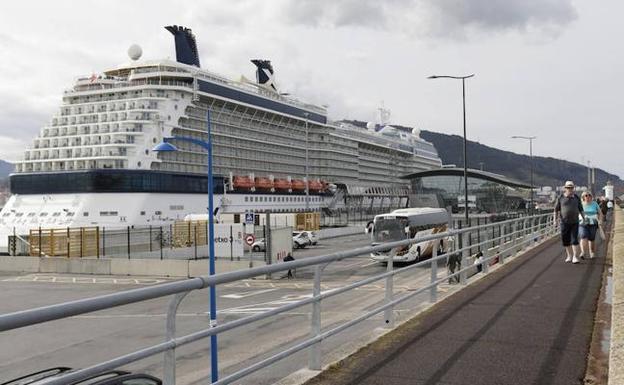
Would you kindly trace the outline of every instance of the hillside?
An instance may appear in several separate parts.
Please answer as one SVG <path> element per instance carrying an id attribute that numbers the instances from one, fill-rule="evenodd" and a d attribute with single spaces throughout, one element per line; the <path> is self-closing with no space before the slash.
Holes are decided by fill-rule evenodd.
<path id="1" fill-rule="evenodd" d="M 13 164 L 7 162 L 2 160 L 0 160 L 0 179 L 3 179 L 7 177 L 13 170 Z"/>
<path id="2" fill-rule="evenodd" d="M 468 161 L 468 167 L 478 169 L 483 165 L 483 170 L 501 174 L 525 182 L 530 182 L 530 156 L 496 149 L 476 142 L 468 141 L 467 145 Z M 565 160 L 548 157 L 533 156 L 533 165 L 534 185 L 539 186 L 562 186 L 566 180 L 571 180 L 580 185 L 587 185 L 588 171 L 586 166 Z M 463 138 L 457 135 L 449 135 L 427 131 L 421 131 L 421 137 L 435 145 L 444 164 L 455 164 L 459 167 L 463 166 Z M 601 169 L 595 168 L 595 180 L 596 186 L 602 187 L 610 180 L 619 190 L 624 189 L 624 182 L 617 175 L 611 174 Z"/>
<path id="3" fill-rule="evenodd" d="M 480 169 L 482 162 L 483 170 L 496 173 L 525 182 L 530 183 L 530 156 L 501 150 L 468 140 L 467 144 L 468 162 L 468 168 Z M 580 164 L 555 158 L 534 156 L 533 161 L 534 168 L 533 173 L 535 186 L 562 186 L 566 180 L 572 180 L 578 185 L 587 185 L 587 167 Z M 424 139 L 434 144 L 444 164 L 453 164 L 459 167 L 463 167 L 463 137 L 456 135 L 450 135 L 423 130 L 419 135 Z M 616 187 L 616 192 L 624 192 L 624 182 L 617 175 L 609 173 L 601 169 L 596 168 L 595 173 L 596 186 L 601 187 L 605 185 L 607 181 L 611 181 Z M 366 122 L 354 121 L 350 120 L 346 122 L 362 127 L 366 127 Z M 393 124 L 392 126 L 402 130 L 411 131 L 412 128 Z"/>

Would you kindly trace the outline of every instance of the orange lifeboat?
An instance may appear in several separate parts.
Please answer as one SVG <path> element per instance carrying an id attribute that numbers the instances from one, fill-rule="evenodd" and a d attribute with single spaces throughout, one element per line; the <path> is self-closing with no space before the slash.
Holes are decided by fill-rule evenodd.
<path id="1" fill-rule="evenodd" d="M 315 192 L 319 192 L 323 190 L 324 188 L 324 186 L 322 182 L 318 181 L 314 180 L 316 181 L 310 181 L 309 184 L 309 190 Z"/>
<path id="2" fill-rule="evenodd" d="M 256 177 L 255 180 L 255 185 L 256 189 L 265 190 L 269 190 L 273 188 L 273 182 L 272 180 L 266 177 Z"/>
<path id="3" fill-rule="evenodd" d="M 250 177 L 246 176 L 234 176 L 233 179 L 233 183 L 234 189 L 241 189 L 245 190 L 253 188 L 255 184 L 253 180 Z"/>
<path id="4" fill-rule="evenodd" d="M 275 179 L 274 182 L 274 186 L 275 190 L 284 191 L 286 191 L 292 188 L 292 186 L 291 182 L 287 179 Z"/>
<path id="5" fill-rule="evenodd" d="M 304 191 L 305 189 L 305 183 L 303 180 L 297 179 L 293 179 L 292 182 L 292 190 L 295 191 Z"/>

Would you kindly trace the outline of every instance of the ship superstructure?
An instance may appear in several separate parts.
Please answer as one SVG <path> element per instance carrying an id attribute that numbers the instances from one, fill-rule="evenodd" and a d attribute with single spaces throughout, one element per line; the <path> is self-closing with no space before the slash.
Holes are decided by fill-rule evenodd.
<path id="1" fill-rule="evenodd" d="M 12 196 L 0 214 L 0 224 L 4 229 L 60 226 L 157 224 L 183 218 L 186 214 L 206 211 L 206 191 L 207 153 L 187 142 L 171 140 L 178 152 L 156 153 L 151 149 L 165 138 L 183 136 L 207 141 L 208 115 L 211 123 L 216 202 L 221 212 L 323 210 L 353 206 L 394 208 L 406 206 L 408 188 L 401 175 L 442 166 L 434 146 L 418 137 L 418 132 L 406 133 L 387 126 L 380 129 L 363 129 L 349 124 L 328 122 L 326 108 L 302 102 L 277 90 L 272 64 L 267 60 L 251 60 L 256 67 L 256 82 L 242 78 L 236 82 L 201 68 L 194 36 L 187 27 L 165 27 L 175 36 L 176 60 L 141 60 L 141 49 L 135 45 L 129 49 L 130 62 L 110 70 L 77 79 L 73 87 L 65 91 L 60 109 L 41 130 L 11 176 Z M 306 180 L 309 194 L 305 198 Z"/>

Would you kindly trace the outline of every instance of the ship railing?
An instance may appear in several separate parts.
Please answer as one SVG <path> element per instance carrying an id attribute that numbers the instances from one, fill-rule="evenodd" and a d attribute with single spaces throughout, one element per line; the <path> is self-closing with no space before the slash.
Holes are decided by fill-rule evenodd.
<path id="1" fill-rule="evenodd" d="M 171 385 L 176 384 L 176 351 L 182 346 L 230 331 L 258 322 L 264 324 L 266 320 L 310 304 L 309 333 L 295 339 L 285 346 L 265 346 L 260 359 L 221 373 L 221 378 L 213 384 L 229 384 L 287 358 L 292 367 L 295 353 L 308 349 L 307 367 L 315 372 L 321 370 L 323 362 L 322 350 L 324 341 L 335 337 L 344 331 L 371 319 L 385 329 L 394 328 L 399 316 L 414 316 L 420 303 L 406 302 L 419 299 L 435 303 L 446 282 L 458 284 L 459 290 L 476 276 L 487 274 L 494 268 L 507 262 L 510 257 L 522 255 L 523 251 L 553 237 L 556 232 L 552 214 L 543 214 L 479 226 L 451 230 L 414 239 L 392 242 L 293 261 L 189 279 L 6 314 L 0 316 L 0 332 L 6 331 L 164 297 L 172 296 L 166 311 L 165 341 L 148 346 L 55 378 L 46 383 L 53 385 L 70 383 L 157 355 L 163 355 L 164 384 Z M 180 304 L 190 292 L 257 277 L 281 273 L 292 269 L 313 271 L 312 294 L 256 314 L 220 324 L 213 322 L 207 328 L 177 337 L 176 316 Z M 320 291 L 324 272 L 329 264 L 349 258 L 387 252 L 387 271 L 326 291 Z M 340 295 L 381 281 L 385 292 L 374 298 L 374 304 L 362 306 L 358 313 L 338 320 L 333 317 L 331 325 L 322 325 L 322 305 L 326 300 L 338 301 Z M 442 245 L 431 258 L 395 269 L 394 264 L 396 250 L 427 241 Z M 394 283 L 398 276 L 414 277 L 415 272 L 428 267 L 430 271 L 428 283 L 420 281 L 408 290 L 395 291 Z M 371 324 L 359 328 L 363 339 L 370 335 Z M 241 352 L 249 349 L 249 341 L 242 341 Z M 446 272 L 440 272 L 439 266 L 446 263 L 450 266 Z M 377 322 L 374 317 L 380 314 L 384 315 Z M 400 304 L 401 312 L 397 311 Z"/>
<path id="2" fill-rule="evenodd" d="M 143 79 L 134 81 L 103 85 L 99 84 L 87 85 L 81 85 L 76 87 L 80 89 L 67 90 L 63 93 L 70 94 L 88 91 L 105 90 L 132 87 L 149 85 L 172 86 L 179 87 L 192 88 L 192 84 L 185 82 L 168 80 L 152 79 Z"/>

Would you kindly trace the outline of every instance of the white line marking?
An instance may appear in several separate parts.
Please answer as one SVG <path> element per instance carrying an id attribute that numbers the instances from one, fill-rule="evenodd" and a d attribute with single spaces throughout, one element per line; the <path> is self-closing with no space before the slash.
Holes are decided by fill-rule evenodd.
<path id="1" fill-rule="evenodd" d="M 363 267 L 366 267 L 378 264 L 379 262 L 374 261 L 367 264 L 361 266 Z"/>
<path id="2" fill-rule="evenodd" d="M 222 298 L 239 299 L 261 294 L 273 291 L 278 290 L 277 288 L 272 288 L 268 289 L 255 291 L 250 291 L 238 293 L 223 295 L 221 296 Z"/>

